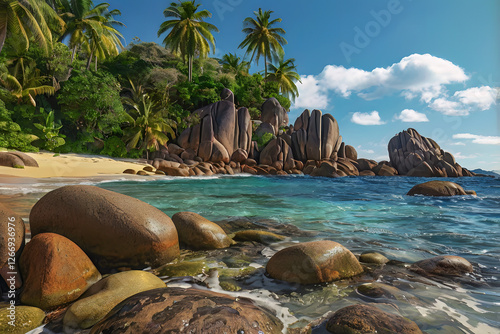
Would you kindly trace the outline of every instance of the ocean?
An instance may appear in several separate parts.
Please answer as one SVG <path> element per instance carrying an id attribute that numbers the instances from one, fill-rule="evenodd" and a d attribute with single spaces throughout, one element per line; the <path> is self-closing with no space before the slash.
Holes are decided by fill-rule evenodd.
<path id="1" fill-rule="evenodd" d="M 346 305 L 375 302 L 384 307 L 393 307 L 402 315 L 416 322 L 422 330 L 428 333 L 500 333 L 500 216 L 500 179 L 483 177 L 444 179 L 460 184 L 464 189 L 477 191 L 477 196 L 437 197 L 405 196 L 414 185 L 431 180 L 424 178 L 398 177 L 358 177 L 326 178 L 303 176 L 269 177 L 243 176 L 219 176 L 183 178 L 124 178 L 120 180 L 96 180 L 60 179 L 18 184 L 0 183 L 2 202 L 6 202 L 28 219 L 29 209 L 44 193 L 66 184 L 91 184 L 137 198 L 158 208 L 170 216 L 180 211 L 193 211 L 213 221 L 230 220 L 243 218 L 265 227 L 285 225 L 292 225 L 308 233 L 290 237 L 283 243 L 266 247 L 262 252 L 261 258 L 252 260 L 263 266 L 274 252 L 293 243 L 322 239 L 336 241 L 358 255 L 365 251 L 378 251 L 390 259 L 410 264 L 416 261 L 439 255 L 457 255 L 465 258 L 474 265 L 474 273 L 456 282 L 452 280 L 414 279 L 385 273 L 377 278 L 378 282 L 397 287 L 402 291 L 403 298 L 375 299 L 364 296 L 357 291 L 356 286 L 368 282 L 351 280 L 313 286 L 301 287 L 274 281 L 262 272 L 240 282 L 244 293 L 280 310 L 283 319 L 288 323 L 298 320 L 303 324 Z"/>

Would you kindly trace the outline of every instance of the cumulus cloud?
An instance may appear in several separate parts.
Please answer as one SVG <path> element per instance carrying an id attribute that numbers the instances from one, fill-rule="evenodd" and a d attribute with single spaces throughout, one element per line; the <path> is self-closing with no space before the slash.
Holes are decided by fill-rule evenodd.
<path id="1" fill-rule="evenodd" d="M 462 133 L 460 134 L 455 134 L 451 137 L 454 139 L 471 139 L 473 143 L 477 144 L 492 145 L 500 145 L 500 136 L 490 136 L 476 135 L 468 133 Z"/>
<path id="2" fill-rule="evenodd" d="M 401 92 L 405 97 L 410 98 L 418 96 L 428 103 L 432 98 L 439 96 L 443 89 L 443 85 L 465 81 L 469 78 L 460 67 L 447 60 L 427 54 L 413 54 L 386 68 L 376 68 L 371 71 L 367 71 L 355 68 L 346 69 L 342 66 L 327 65 L 317 79 L 327 88 L 345 97 L 349 97 L 353 92 L 367 100 L 375 99 L 396 92 Z"/>
<path id="3" fill-rule="evenodd" d="M 477 158 L 477 155 L 475 154 L 466 155 L 461 153 L 462 152 L 457 152 L 452 155 L 456 158 L 454 159 L 470 159 Z"/>
<path id="4" fill-rule="evenodd" d="M 381 125 L 386 123 L 381 120 L 379 113 L 377 111 L 373 111 L 370 113 L 355 112 L 352 116 L 350 120 L 354 123 L 361 125 Z"/>
<path id="5" fill-rule="evenodd" d="M 429 105 L 430 108 L 441 113 L 445 115 L 452 116 L 465 116 L 469 114 L 469 108 L 458 102 L 449 100 L 446 98 L 438 98 L 433 101 Z"/>
<path id="6" fill-rule="evenodd" d="M 425 114 L 424 113 L 420 113 L 412 109 L 403 109 L 399 115 L 397 113 L 394 118 L 403 122 L 429 122 L 429 120 Z"/>
<path id="7" fill-rule="evenodd" d="M 492 105 L 496 104 L 497 99 L 499 92 L 497 87 L 497 89 L 487 86 L 480 87 L 476 87 L 470 88 L 466 90 L 460 91 L 455 92 L 454 95 L 462 104 L 477 108 L 482 111 L 490 109 Z"/>
<path id="8" fill-rule="evenodd" d="M 300 108 L 323 109 L 328 106 L 328 97 L 327 93 L 321 85 L 317 78 L 311 74 L 306 76 L 301 76 L 301 82 L 296 83 L 298 89 L 299 95 L 296 99 L 294 103 L 293 108 Z"/>

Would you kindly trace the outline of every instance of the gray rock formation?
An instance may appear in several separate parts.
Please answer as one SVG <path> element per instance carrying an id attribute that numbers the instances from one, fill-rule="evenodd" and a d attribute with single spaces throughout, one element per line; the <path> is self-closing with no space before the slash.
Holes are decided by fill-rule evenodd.
<path id="1" fill-rule="evenodd" d="M 391 165 L 396 168 L 399 174 L 410 176 L 433 177 L 447 176 L 448 177 L 471 176 L 470 172 L 458 164 L 452 154 L 441 149 L 439 145 L 434 140 L 420 135 L 415 129 L 410 128 L 401 132 L 392 138 L 389 142 L 388 149 Z"/>

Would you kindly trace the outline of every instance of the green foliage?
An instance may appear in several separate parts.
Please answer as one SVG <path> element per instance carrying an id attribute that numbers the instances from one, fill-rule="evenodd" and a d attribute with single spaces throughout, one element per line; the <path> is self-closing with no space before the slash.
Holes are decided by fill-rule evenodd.
<path id="1" fill-rule="evenodd" d="M 122 158 L 127 157 L 127 149 L 125 144 L 124 141 L 120 138 L 116 136 L 114 136 L 107 138 L 104 142 L 104 149 L 99 154 Z"/>
<path id="2" fill-rule="evenodd" d="M 61 121 L 56 122 L 54 118 L 54 111 L 51 110 L 50 112 L 46 114 L 43 108 L 40 108 L 40 112 L 41 114 L 39 118 L 41 119 L 42 123 L 34 123 L 34 125 L 40 132 L 39 136 L 41 143 L 41 148 L 51 151 L 65 144 L 64 135 L 59 135 L 59 130 L 63 127 L 60 122 Z"/>
<path id="3" fill-rule="evenodd" d="M 221 83 L 216 81 L 211 77 L 207 75 L 202 75 L 202 76 L 194 78 L 193 82 L 181 82 L 173 87 L 172 100 L 180 105 L 183 109 L 190 110 L 195 110 L 220 100 L 220 93 L 224 87 Z"/>
<path id="4" fill-rule="evenodd" d="M 257 136 L 255 133 L 252 137 L 252 140 L 257 142 L 260 151 L 261 150 L 273 139 L 276 138 L 273 134 L 269 133 L 265 133 L 261 136 Z"/>
<path id="5" fill-rule="evenodd" d="M 72 130 L 77 131 L 83 131 L 99 138 L 102 138 L 109 135 L 122 133 L 120 125 L 127 120 L 127 116 L 121 103 L 119 93 L 121 89 L 120 85 L 112 75 L 103 71 L 83 71 L 85 72 L 74 73 L 69 80 L 63 83 L 57 97 L 64 119 L 72 125 Z"/>
<path id="6" fill-rule="evenodd" d="M 12 114 L 14 113 L 6 108 L 4 102 L 0 99 L 0 147 L 22 151 L 26 152 L 31 151 L 39 151 L 36 147 L 32 146 L 31 143 L 36 137 L 32 135 L 22 132 L 21 127 L 17 123 L 12 120 Z"/>

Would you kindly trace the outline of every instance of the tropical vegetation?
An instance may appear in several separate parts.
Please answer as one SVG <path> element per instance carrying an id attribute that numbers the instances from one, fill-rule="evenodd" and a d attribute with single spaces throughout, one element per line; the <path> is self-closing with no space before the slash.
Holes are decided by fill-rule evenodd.
<path id="1" fill-rule="evenodd" d="M 285 31 L 278 26 L 282 19 L 271 17 L 272 12 L 259 9 L 253 18 L 246 18 L 242 26 L 246 36 L 240 46 L 246 50 L 244 57 L 230 52 L 217 59 L 209 56 L 215 49 L 215 36 L 219 29 L 209 22 L 211 13 L 195 0 L 174 1 L 163 11 L 167 20 L 159 26 L 158 35 L 164 36 L 163 45 L 136 39 L 125 48 L 121 32 L 126 28 L 117 18 L 121 13 L 106 3 L 95 3 L 90 0 L 0 0 L 0 147 L 25 151 L 46 150 L 56 152 L 94 153 L 122 157 L 148 157 L 149 153 L 176 139 L 185 128 L 199 122 L 195 110 L 220 99 L 220 92 L 226 87 L 234 92 L 236 107 L 248 107 L 253 118 L 258 120 L 262 103 L 269 97 L 275 97 L 287 110 L 298 93 L 296 82 L 300 80 L 294 59 L 284 59 Z M 251 62 L 264 58 L 264 71 L 251 73 Z"/>

